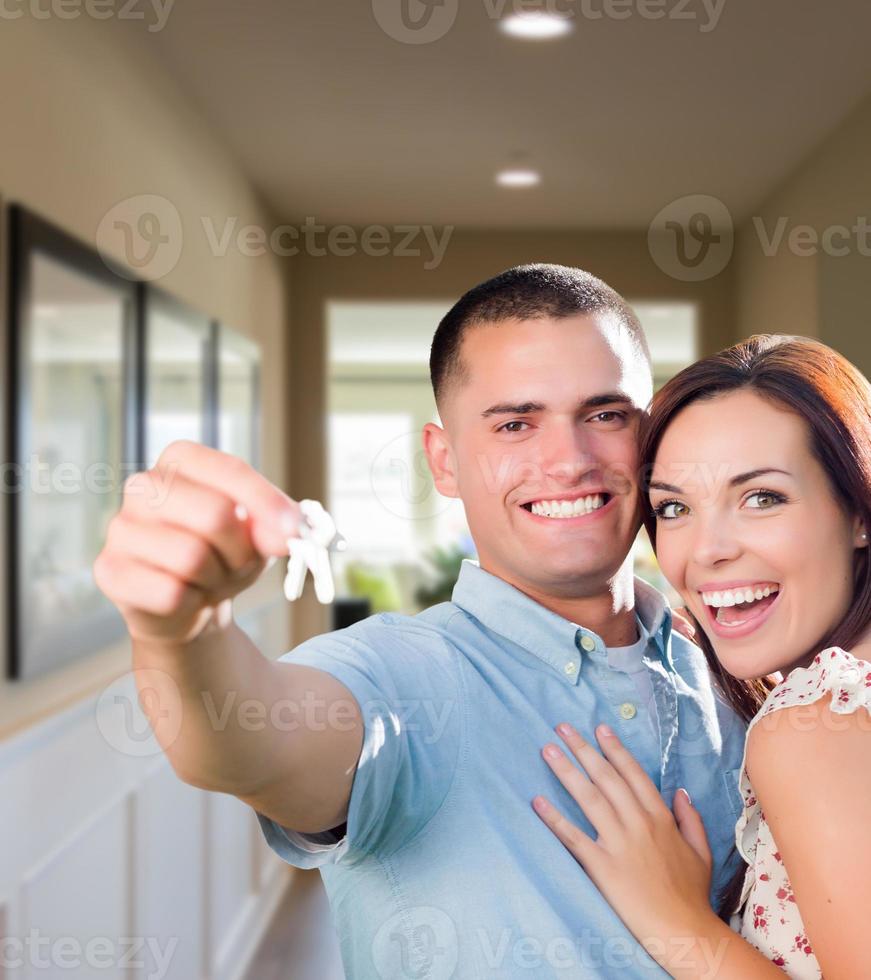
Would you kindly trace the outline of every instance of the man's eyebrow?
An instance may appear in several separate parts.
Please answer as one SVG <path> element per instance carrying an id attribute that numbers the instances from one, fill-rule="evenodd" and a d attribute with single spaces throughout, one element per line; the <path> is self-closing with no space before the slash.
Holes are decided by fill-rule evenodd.
<path id="1" fill-rule="evenodd" d="M 498 403 L 481 412 L 481 417 L 486 418 L 493 415 L 520 415 L 543 411 L 547 408 L 546 404 L 541 402 L 526 402 L 518 404 L 504 403 Z M 579 400 L 577 404 L 577 410 L 582 411 L 606 405 L 618 404 L 633 405 L 632 400 L 623 392 L 609 392 Z"/>
<path id="2" fill-rule="evenodd" d="M 776 468 L 770 467 L 753 470 L 738 475 L 729 480 L 728 486 L 735 487 L 769 473 L 779 473 L 787 476 L 791 476 L 790 472 Z M 673 493 L 683 493 L 684 491 L 680 488 L 670 484 L 658 481 L 650 481 L 648 484 L 648 490 L 660 490 Z"/>

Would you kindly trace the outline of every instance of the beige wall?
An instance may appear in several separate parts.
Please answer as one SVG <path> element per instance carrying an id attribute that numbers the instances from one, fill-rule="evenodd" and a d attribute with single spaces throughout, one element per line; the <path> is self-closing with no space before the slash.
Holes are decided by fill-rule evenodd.
<path id="1" fill-rule="evenodd" d="M 139 35 L 113 21 L 51 19 L 37 22 L 25 18 L 4 21 L 0 35 L 0 126 L 4 135 L 0 160 L 0 198 L 24 204 L 91 245 L 101 217 L 117 202 L 137 194 L 158 194 L 170 200 L 181 213 L 185 243 L 177 266 L 158 283 L 196 308 L 227 323 L 261 343 L 264 354 L 264 473 L 283 486 L 287 444 L 283 375 L 287 313 L 286 260 L 270 256 L 248 259 L 232 249 L 222 258 L 212 254 L 199 219 L 207 215 L 219 226 L 226 216 L 238 216 L 240 224 L 274 224 L 231 156 L 154 58 L 148 34 Z M 37 680 L 10 683 L 0 678 L 0 736 L 83 695 L 130 666 L 126 643 Z M 280 565 L 267 578 L 239 600 L 240 612 L 281 595 Z M 287 604 L 276 608 L 275 631 L 276 654 L 287 648 Z"/>
<path id="2" fill-rule="evenodd" d="M 455 300 L 471 286 L 509 267 L 523 262 L 544 261 L 580 266 L 596 274 L 626 296 L 638 301 L 672 299 L 698 303 L 703 353 L 715 351 L 733 340 L 731 268 L 717 277 L 701 283 L 681 283 L 663 274 L 649 257 L 646 232 L 456 231 L 449 242 L 442 263 L 432 270 L 424 268 L 425 257 L 370 256 L 362 253 L 346 256 L 296 256 L 292 262 L 291 289 L 294 342 L 286 363 L 291 380 L 289 444 L 290 490 L 295 497 L 322 498 L 326 491 L 325 442 L 325 309 L 327 300 Z M 325 614 L 307 591 L 294 611 L 294 642 L 327 628 Z"/>
<path id="3" fill-rule="evenodd" d="M 742 224 L 738 237 L 736 281 L 738 285 L 737 324 L 740 337 L 759 332 L 781 332 L 815 336 L 839 350 L 871 376 L 871 259 L 858 251 L 855 236 L 851 236 L 848 255 L 833 256 L 820 249 L 816 255 L 804 257 L 789 248 L 786 236 L 799 225 L 810 225 L 820 237 L 835 224 L 851 228 L 862 215 L 871 219 L 871 177 L 867 166 L 871 149 L 871 99 L 866 99 L 832 132 L 756 210 L 769 238 L 779 219 L 787 219 L 785 240 L 774 256 L 765 256 L 752 218 Z M 835 238 L 835 247 L 843 247 L 840 238 Z"/>

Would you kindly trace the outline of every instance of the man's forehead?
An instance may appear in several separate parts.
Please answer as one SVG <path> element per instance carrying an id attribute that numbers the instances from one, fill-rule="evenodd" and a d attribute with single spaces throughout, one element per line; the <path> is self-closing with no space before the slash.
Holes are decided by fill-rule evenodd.
<path id="1" fill-rule="evenodd" d="M 468 332 L 460 351 L 460 358 L 469 382 L 485 387 L 519 377 L 551 386 L 563 380 L 577 385 L 580 376 L 585 396 L 595 395 L 598 389 L 610 390 L 622 384 L 629 389 L 635 388 L 639 378 L 647 388 L 650 384 L 650 365 L 628 331 L 613 314 L 582 314 L 562 319 L 517 320 L 477 325 Z"/>

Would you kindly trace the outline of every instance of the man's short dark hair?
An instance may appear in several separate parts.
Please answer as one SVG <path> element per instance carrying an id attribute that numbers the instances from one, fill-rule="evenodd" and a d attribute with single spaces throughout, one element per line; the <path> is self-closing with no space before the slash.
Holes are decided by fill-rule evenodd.
<path id="1" fill-rule="evenodd" d="M 448 387 L 464 380 L 465 370 L 460 357 L 462 340 L 468 328 L 485 323 L 497 323 L 515 319 L 566 318 L 580 314 L 611 313 L 619 320 L 649 364 L 650 352 L 638 318 L 623 298 L 602 280 L 579 268 L 539 263 L 514 267 L 472 288 L 462 296 L 441 321 L 434 335 L 430 356 L 430 375 L 437 404 Z"/>

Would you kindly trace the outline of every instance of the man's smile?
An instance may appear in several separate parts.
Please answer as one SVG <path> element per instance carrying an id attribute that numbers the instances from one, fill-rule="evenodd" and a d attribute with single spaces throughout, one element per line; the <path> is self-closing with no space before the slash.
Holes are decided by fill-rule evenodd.
<path id="1" fill-rule="evenodd" d="M 580 495 L 558 495 L 554 497 L 539 498 L 524 502 L 520 506 L 533 516 L 545 520 L 574 520 L 587 517 L 592 514 L 604 511 L 615 498 L 607 492 L 601 491 L 590 494 Z"/>

